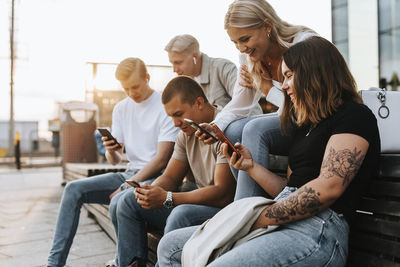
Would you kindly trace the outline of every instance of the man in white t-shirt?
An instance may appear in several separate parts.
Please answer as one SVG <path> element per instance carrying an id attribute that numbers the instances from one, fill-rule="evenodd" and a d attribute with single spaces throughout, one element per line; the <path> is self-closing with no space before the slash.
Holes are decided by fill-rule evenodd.
<path id="1" fill-rule="evenodd" d="M 130 189 L 119 200 L 117 213 L 111 214 L 118 238 L 116 266 L 146 266 L 147 256 L 147 243 L 146 226 L 151 225 L 160 229 L 164 229 L 165 233 L 180 228 L 200 224 L 214 215 L 233 200 L 236 183 L 226 158 L 220 150 L 221 143 L 217 142 L 211 145 L 206 144 L 194 135 L 195 129 L 185 122 L 184 118 L 192 120 L 197 123 L 210 122 L 214 119 L 218 109 L 209 103 L 200 85 L 190 77 L 180 76 L 171 80 L 163 91 L 162 100 L 167 114 L 172 117 L 174 123 L 181 131 L 177 137 L 173 154 L 164 173 L 160 176 L 150 185 L 141 185 L 140 188 Z M 188 192 L 179 192 L 178 188 L 184 177 L 189 174 L 193 176 L 198 188 Z"/>
<path id="2" fill-rule="evenodd" d="M 110 213 L 115 212 L 118 206 L 118 200 L 128 186 L 124 181 L 129 180 L 140 182 L 153 179 L 159 176 L 167 164 L 172 153 L 176 136 L 178 132 L 171 120 L 166 114 L 161 103 L 161 94 L 151 89 L 148 83 L 150 77 L 143 61 L 137 58 L 127 58 L 118 65 L 116 72 L 116 77 L 120 82 L 128 96 L 114 107 L 112 126 L 112 134 L 120 144 L 121 148 L 113 141 L 103 137 L 103 143 L 106 149 L 106 158 L 113 165 L 121 163 L 124 148 L 129 161 L 127 172 L 113 173 L 108 173 L 84 179 L 74 181 L 67 184 L 62 199 L 52 246 L 48 260 L 48 266 L 64 266 L 77 228 L 82 204 L 87 203 L 109 204 L 111 198 Z"/>

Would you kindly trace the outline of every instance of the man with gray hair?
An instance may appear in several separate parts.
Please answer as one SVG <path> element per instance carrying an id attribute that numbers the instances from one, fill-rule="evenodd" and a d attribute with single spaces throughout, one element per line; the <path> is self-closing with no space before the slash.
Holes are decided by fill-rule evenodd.
<path id="1" fill-rule="evenodd" d="M 223 107 L 230 101 L 233 94 L 235 84 L 237 77 L 237 69 L 235 64 L 227 59 L 210 57 L 200 51 L 197 39 L 187 33 L 182 35 L 178 35 L 171 39 L 164 49 L 168 52 L 169 61 L 173 66 L 173 71 L 179 75 L 186 75 L 191 77 L 200 84 L 207 98 L 211 104 L 221 107 Z M 261 109 L 259 105 L 253 109 L 252 114 L 261 114 Z"/>

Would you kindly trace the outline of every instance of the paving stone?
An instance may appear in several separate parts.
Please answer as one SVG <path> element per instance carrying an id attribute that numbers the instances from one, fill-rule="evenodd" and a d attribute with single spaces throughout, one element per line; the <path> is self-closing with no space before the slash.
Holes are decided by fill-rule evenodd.
<path id="1" fill-rule="evenodd" d="M 30 267 L 45 266 L 53 238 L 59 205 L 63 190 L 61 186 L 61 168 L 24 169 L 19 171 L 10 169 L 6 170 L 0 168 L 0 266 L 25 266 Z M 67 262 L 67 267 L 96 266 L 104 266 L 105 262 L 114 257 L 115 251 L 115 245 L 94 220 L 88 217 L 84 207 L 81 213 L 79 226 Z"/>

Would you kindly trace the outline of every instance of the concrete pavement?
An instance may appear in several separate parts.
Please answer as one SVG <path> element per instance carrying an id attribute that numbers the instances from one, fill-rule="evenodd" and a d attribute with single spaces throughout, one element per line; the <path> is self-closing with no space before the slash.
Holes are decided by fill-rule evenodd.
<path id="1" fill-rule="evenodd" d="M 0 267 L 22 266 L 27 267 L 46 266 L 48 253 L 50 249 L 54 232 L 59 204 L 63 189 L 60 185 L 62 178 L 61 167 L 39 168 L 23 169 L 19 171 L 5 167 L 0 167 Z M 72 267 L 91 266 L 103 266 L 106 261 L 114 257 L 115 245 L 93 219 L 88 218 L 86 211 L 83 207 L 77 234 L 74 240 L 66 266 Z"/>

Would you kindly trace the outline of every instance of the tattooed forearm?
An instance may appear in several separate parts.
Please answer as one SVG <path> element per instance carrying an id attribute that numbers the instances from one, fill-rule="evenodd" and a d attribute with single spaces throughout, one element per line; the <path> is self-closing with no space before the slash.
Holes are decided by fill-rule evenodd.
<path id="1" fill-rule="evenodd" d="M 330 149 L 328 154 L 323 161 L 321 168 L 321 172 L 326 173 L 325 177 L 330 178 L 336 175 L 342 179 L 343 179 L 342 185 L 344 186 L 348 184 L 351 178 L 355 176 L 359 169 L 362 163 L 365 156 L 360 149 L 359 152 L 356 147 L 352 151 L 349 149 L 345 149 L 337 151 L 333 148 Z"/>
<path id="2" fill-rule="evenodd" d="M 310 187 L 304 186 L 289 196 L 285 199 L 272 205 L 267 211 L 265 215 L 268 218 L 274 219 L 278 222 L 290 220 L 292 216 L 293 217 L 299 215 L 314 215 L 320 211 L 322 204 L 319 198 L 320 193 L 316 191 Z"/>

